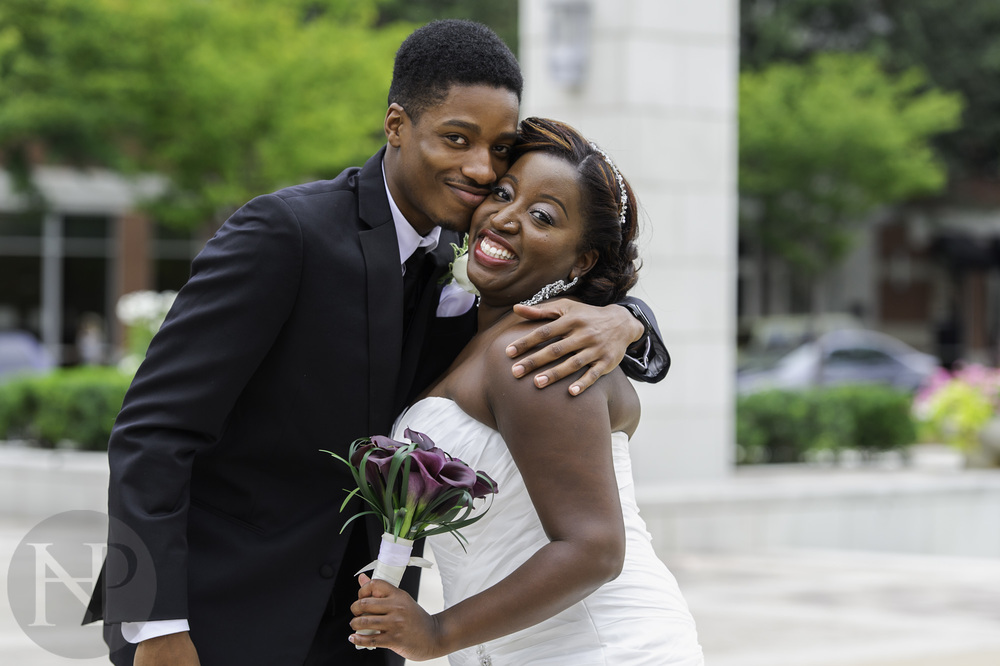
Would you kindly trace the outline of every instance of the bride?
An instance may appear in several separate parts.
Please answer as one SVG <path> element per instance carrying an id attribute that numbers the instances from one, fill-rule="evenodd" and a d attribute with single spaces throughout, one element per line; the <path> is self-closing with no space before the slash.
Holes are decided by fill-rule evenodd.
<path id="1" fill-rule="evenodd" d="M 521 123 L 513 165 L 472 219 L 468 276 L 480 292 L 478 332 L 441 379 L 397 421 L 395 438 L 407 427 L 427 434 L 450 454 L 491 475 L 500 489 L 483 520 L 461 530 L 469 542 L 466 550 L 450 534 L 428 538 L 441 571 L 446 610 L 430 616 L 403 591 L 364 576 L 351 627 L 378 630 L 377 635 L 352 634 L 349 639 L 359 647 L 385 647 L 417 662 L 447 654 L 452 665 L 653 665 L 694 666 L 704 664 L 694 623 L 673 576 L 655 555 L 634 499 L 628 443 L 641 414 L 638 396 L 620 369 L 608 374 L 581 395 L 538 389 L 511 376 L 504 351 L 513 340 L 543 324 L 518 318 L 512 305 L 561 293 L 596 306 L 619 301 L 636 282 L 636 208 L 631 189 L 606 154 L 563 123 L 530 117 Z"/>

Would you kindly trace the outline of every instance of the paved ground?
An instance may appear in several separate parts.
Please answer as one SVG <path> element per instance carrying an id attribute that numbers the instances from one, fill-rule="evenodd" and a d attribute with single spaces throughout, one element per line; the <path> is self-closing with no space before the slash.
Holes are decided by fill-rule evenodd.
<path id="1" fill-rule="evenodd" d="M 1000 666 L 1000 559 L 972 559 L 866 553 L 794 551 L 762 554 L 683 554 L 667 562 L 678 578 L 697 621 L 708 666 Z M 33 643 L 20 628 L 9 603 L 0 603 L 0 664 L 22 666 L 107 663 L 103 658 L 73 659 L 52 654 Z M 6 573 L 20 542 L 37 521 L 0 517 L 0 560 Z M 55 641 L 65 653 L 85 654 L 100 638 L 95 634 L 58 636 Z M 430 576 L 424 599 L 429 604 L 440 596 Z M 19 583 L 2 576 L 3 599 Z M 75 602 L 70 594 L 63 603 L 71 607 Z M 444 661 L 423 662 L 435 666 Z"/>

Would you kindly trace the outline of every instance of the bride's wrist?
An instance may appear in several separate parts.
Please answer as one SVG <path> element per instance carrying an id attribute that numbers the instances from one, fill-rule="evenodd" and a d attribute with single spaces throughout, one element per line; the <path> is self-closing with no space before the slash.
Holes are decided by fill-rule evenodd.
<path id="1" fill-rule="evenodd" d="M 463 632 L 460 623 L 456 624 L 446 611 L 432 615 L 435 630 L 434 635 L 434 640 L 436 656 L 442 657 L 469 646 L 470 644 L 462 641 L 463 634 L 467 635 L 467 632 Z"/>

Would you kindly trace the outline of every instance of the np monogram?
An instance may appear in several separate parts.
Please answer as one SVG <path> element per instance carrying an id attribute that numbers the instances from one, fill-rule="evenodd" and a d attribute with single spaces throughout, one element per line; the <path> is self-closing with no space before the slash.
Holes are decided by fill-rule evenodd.
<path id="1" fill-rule="evenodd" d="M 135 532 L 116 519 L 110 519 L 112 542 L 110 550 L 106 544 L 109 531 L 109 517 L 101 512 L 78 510 L 57 514 L 40 522 L 25 535 L 13 553 L 7 575 L 7 593 L 13 616 L 26 636 L 43 650 L 70 659 L 89 659 L 108 655 L 109 647 L 105 644 L 100 622 L 82 625 L 106 558 L 110 577 L 105 579 L 108 589 L 122 592 L 139 613 L 150 610 L 155 599 L 156 585 L 153 563 L 148 550 Z"/>
<path id="2" fill-rule="evenodd" d="M 81 603 L 81 614 L 88 604 L 101 568 L 106 550 L 105 543 L 85 543 L 81 546 L 90 550 L 90 572 L 88 577 L 73 577 L 63 565 L 49 550 L 54 543 L 40 543 L 26 542 L 34 551 L 35 570 L 34 619 L 28 626 L 33 627 L 51 627 L 56 625 L 48 621 L 47 606 L 49 584 L 61 584 Z M 82 583 L 88 583 L 88 589 L 84 589 Z"/>

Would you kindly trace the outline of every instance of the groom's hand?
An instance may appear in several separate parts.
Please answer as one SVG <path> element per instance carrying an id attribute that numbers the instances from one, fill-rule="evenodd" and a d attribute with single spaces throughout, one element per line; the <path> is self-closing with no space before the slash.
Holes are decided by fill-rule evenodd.
<path id="1" fill-rule="evenodd" d="M 188 632 L 179 632 L 141 641 L 137 646 L 133 666 L 200 666 L 200 661 L 195 648 Z"/>
<path id="2" fill-rule="evenodd" d="M 555 299 L 533 307 L 514 305 L 515 314 L 530 320 L 553 319 L 512 343 L 507 349 L 508 357 L 516 358 L 544 343 L 551 343 L 516 362 L 511 369 L 517 378 L 562 359 L 560 363 L 535 375 L 534 382 L 537 387 L 542 388 L 590 366 L 588 370 L 570 386 L 569 393 L 578 395 L 595 383 L 599 378 L 617 368 L 629 346 L 641 338 L 645 331 L 644 326 L 624 307 L 613 305 L 598 307 L 563 298 Z"/>

